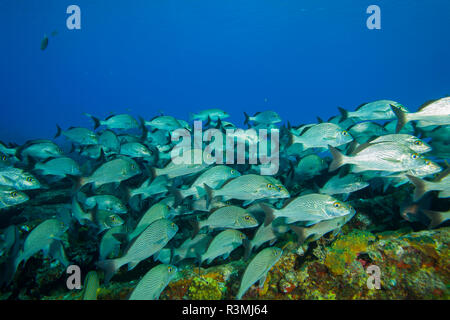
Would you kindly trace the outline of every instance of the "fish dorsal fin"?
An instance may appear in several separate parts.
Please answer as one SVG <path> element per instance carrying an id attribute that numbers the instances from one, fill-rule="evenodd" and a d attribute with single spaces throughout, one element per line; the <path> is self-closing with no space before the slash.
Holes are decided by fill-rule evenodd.
<path id="1" fill-rule="evenodd" d="M 115 116 L 116 115 L 112 114 L 107 117 L 106 118 L 105 120 L 108 120 Z"/>
<path id="2" fill-rule="evenodd" d="M 354 110 L 356 111 L 360 109 L 364 106 L 368 104 L 367 102 L 361 104 Z"/>
<path id="3" fill-rule="evenodd" d="M 374 144 L 372 143 L 371 143 L 368 142 L 364 143 L 360 145 L 355 148 L 351 155 L 355 155 L 368 147 Z"/>
<path id="4" fill-rule="evenodd" d="M 430 100 L 421 105 L 418 110 L 419 111 L 423 110 L 424 108 L 433 103 L 437 101 L 439 99 L 433 99 L 435 100 Z"/>

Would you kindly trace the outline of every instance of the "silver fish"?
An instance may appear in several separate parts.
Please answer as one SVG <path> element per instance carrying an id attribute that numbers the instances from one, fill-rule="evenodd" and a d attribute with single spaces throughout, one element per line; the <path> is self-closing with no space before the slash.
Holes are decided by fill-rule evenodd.
<path id="1" fill-rule="evenodd" d="M 83 201 L 87 209 L 93 209 L 96 205 L 99 210 L 103 210 L 113 212 L 119 214 L 123 214 L 127 213 L 127 209 L 120 199 L 112 195 L 96 195 L 94 196 L 88 197 Z"/>
<path id="2" fill-rule="evenodd" d="M 40 175 L 52 175 L 62 177 L 66 177 L 67 175 L 74 176 L 79 176 L 82 174 L 80 166 L 72 159 L 67 157 L 60 157 L 58 158 L 50 159 L 42 163 L 36 163 L 34 169 L 40 171 Z"/>
<path id="3" fill-rule="evenodd" d="M 135 161 L 129 158 L 122 157 L 107 162 L 101 165 L 91 176 L 87 177 L 81 178 L 80 185 L 81 186 L 92 183 L 96 188 L 104 184 L 109 183 L 114 183 L 123 181 L 128 179 L 136 175 L 142 173 Z"/>
<path id="4" fill-rule="evenodd" d="M 197 231 L 204 227 L 208 227 L 210 230 L 218 228 L 230 228 L 235 229 L 250 228 L 258 226 L 258 221 L 250 214 L 244 209 L 236 206 L 226 206 L 216 210 L 205 220 L 198 222 L 198 229 Z"/>
<path id="5" fill-rule="evenodd" d="M 350 112 L 342 108 L 338 108 L 342 115 L 342 120 L 349 118 L 357 118 L 361 121 L 374 120 L 386 120 L 395 119 L 395 116 L 390 107 L 391 104 L 407 112 L 407 110 L 404 106 L 397 102 L 390 100 L 379 100 L 372 102 L 363 104 L 358 107 L 355 112 Z"/>
<path id="6" fill-rule="evenodd" d="M 332 123 L 321 123 L 304 130 L 301 136 L 296 136 L 291 133 L 291 144 L 295 144 L 298 143 L 302 144 L 304 150 L 311 148 L 327 148 L 328 145 L 335 147 L 343 145 L 353 141 L 352 137 L 348 132 L 337 125 Z"/>
<path id="7" fill-rule="evenodd" d="M 285 222 L 289 224 L 300 221 L 304 222 L 308 222 L 312 224 L 322 221 L 345 215 L 354 212 L 354 209 L 349 205 L 339 201 L 332 196 L 314 193 L 294 198 L 283 207 L 284 208 L 278 209 L 272 208 L 262 203 L 260 204 L 266 215 L 265 225 L 267 226 L 273 220 L 281 217 L 285 218 Z"/>
<path id="8" fill-rule="evenodd" d="M 101 121 L 97 118 L 89 114 L 84 114 L 87 116 L 91 118 L 94 122 L 94 129 L 96 129 L 100 126 L 102 125 L 106 126 L 111 129 L 121 129 L 125 130 L 132 129 L 136 129 L 140 127 L 139 123 L 130 115 L 126 114 L 112 115 L 108 117 L 103 121 Z"/>
<path id="9" fill-rule="evenodd" d="M 208 265 L 217 257 L 222 256 L 224 260 L 228 258 L 229 254 L 238 247 L 243 244 L 243 241 L 247 238 L 242 232 L 232 229 L 228 229 L 230 230 L 225 230 L 218 234 L 212 241 L 207 250 L 201 257 L 201 262 L 206 260 Z"/>
<path id="10" fill-rule="evenodd" d="M 397 118 L 398 121 L 396 129 L 396 132 L 399 132 L 404 125 L 410 121 L 418 120 L 423 121 L 422 126 L 433 125 L 446 125 L 450 124 L 450 97 L 445 97 L 440 99 L 427 102 L 420 107 L 418 111 L 414 113 L 410 113 L 397 107 L 398 106 L 391 105 L 392 110 Z"/>
<path id="11" fill-rule="evenodd" d="M 329 179 L 322 188 L 319 189 L 319 192 L 323 194 L 333 195 L 336 194 L 348 194 L 362 189 L 370 185 L 364 180 L 363 176 L 355 174 L 349 174 L 342 177 L 336 175 Z"/>
<path id="12" fill-rule="evenodd" d="M 160 203 L 156 203 L 147 210 L 142 216 L 133 232 L 130 233 L 128 237 L 129 239 L 133 239 L 143 232 L 150 224 L 159 219 L 168 218 L 169 214 L 169 209 L 167 205 Z"/>
<path id="13" fill-rule="evenodd" d="M 352 169 L 354 173 L 365 171 L 379 171 L 398 172 L 416 168 L 424 165 L 426 160 L 418 154 L 413 152 L 406 146 L 393 142 L 384 142 L 380 143 L 370 144 L 370 143 L 362 145 L 355 150 L 352 155 L 344 155 L 339 151 L 331 146 L 328 147 L 333 157 L 333 160 L 329 167 L 330 173 L 345 164 L 351 164 L 355 165 Z"/>
<path id="14" fill-rule="evenodd" d="M 161 264 L 148 271 L 140 281 L 130 296 L 129 300 L 158 300 L 160 295 L 164 289 L 169 283 L 173 279 L 177 272 L 177 268 L 175 266 L 163 264 Z"/>
<path id="15" fill-rule="evenodd" d="M 255 282 L 260 281 L 260 287 L 262 288 L 266 279 L 267 274 L 270 270 L 278 261 L 281 257 L 283 252 L 282 249 L 274 247 L 270 247 L 260 251 L 252 260 L 248 265 L 243 275 L 238 293 L 236 299 L 241 299 L 247 291 Z"/>
<path id="16" fill-rule="evenodd" d="M 155 221 L 146 228 L 132 243 L 124 255 L 116 259 L 114 259 L 99 261 L 97 265 L 101 268 L 105 270 L 105 282 L 108 282 L 117 270 L 123 265 L 128 264 L 128 270 L 133 269 L 137 264 L 158 252 L 171 240 L 178 230 L 178 226 L 174 223 L 166 219 L 160 219 Z"/>
<path id="17" fill-rule="evenodd" d="M 99 249 L 99 260 L 104 260 L 110 257 L 111 254 L 116 254 L 120 246 L 121 242 L 114 237 L 114 234 L 122 234 L 124 230 L 124 226 L 120 225 L 112 228 L 107 231 L 103 236 L 100 242 Z"/>
<path id="18" fill-rule="evenodd" d="M 224 111 L 220 109 L 218 109 L 212 108 L 214 109 L 209 109 L 203 110 L 196 114 L 191 113 L 190 116 L 190 120 L 199 120 L 206 121 L 209 119 L 212 121 L 217 122 L 218 119 L 224 119 L 229 117 L 230 115 Z"/>
<path id="19" fill-rule="evenodd" d="M 263 176 L 252 174 L 247 174 L 228 181 L 222 188 L 215 190 L 204 184 L 204 187 L 207 195 L 207 199 L 212 199 L 217 196 L 221 196 L 227 199 L 236 199 L 252 201 L 265 198 L 289 198 L 289 191 L 284 187 L 275 186 L 272 181 Z"/>
<path id="20" fill-rule="evenodd" d="M 0 169 L 0 185 L 7 186 L 11 187 L 17 190 L 25 190 L 40 189 L 42 186 L 40 182 L 36 178 L 36 177 L 29 173 L 17 168 L 10 167 Z"/>
<path id="21" fill-rule="evenodd" d="M 197 198 L 201 197 L 205 195 L 205 191 L 203 189 L 204 183 L 214 189 L 219 188 L 227 181 L 230 179 L 238 177 L 241 175 L 238 171 L 232 168 L 223 165 L 219 165 L 211 168 L 201 174 L 188 189 L 179 190 L 181 198 L 185 198 L 191 196 Z"/>
<path id="22" fill-rule="evenodd" d="M 278 123 L 282 121 L 280 117 L 276 112 L 272 111 L 265 111 L 261 112 L 257 112 L 254 116 L 250 117 L 247 113 L 244 112 L 245 117 L 245 121 L 244 124 L 249 124 L 250 121 L 253 121 L 257 123 L 264 124 L 273 124 Z"/>
<path id="23" fill-rule="evenodd" d="M 4 186 L 0 185 L 0 209 L 18 205 L 19 204 L 23 203 L 29 200 L 29 198 L 25 193 L 18 191 L 13 188 L 8 186 Z"/>
<path id="24" fill-rule="evenodd" d="M 62 131 L 60 127 L 57 124 L 57 132 L 54 138 L 56 138 L 60 136 L 61 135 L 65 136 L 69 141 L 76 143 L 80 145 L 93 145 L 98 144 L 98 138 L 96 134 L 92 131 L 86 128 L 80 127 L 72 127 L 65 131 Z"/>
<path id="25" fill-rule="evenodd" d="M 32 256 L 42 250 L 49 251 L 50 246 L 53 241 L 58 241 L 64 232 L 67 230 L 68 226 L 62 222 L 55 219 L 48 219 L 43 222 L 34 228 L 28 235 L 24 242 L 23 247 L 18 256 L 16 257 L 14 265 L 15 265 L 15 271 L 19 265 L 22 261 L 26 261 Z"/>

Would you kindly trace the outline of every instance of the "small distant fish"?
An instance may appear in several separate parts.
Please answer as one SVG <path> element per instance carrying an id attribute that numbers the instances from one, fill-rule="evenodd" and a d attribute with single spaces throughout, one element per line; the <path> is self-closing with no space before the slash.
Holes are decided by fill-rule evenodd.
<path id="1" fill-rule="evenodd" d="M 258 223 L 256 219 L 244 209 L 236 206 L 226 206 L 216 210 L 205 220 L 197 222 L 194 233 L 195 234 L 204 227 L 208 227 L 209 230 L 220 228 L 231 228 L 233 229 L 250 228 L 258 226 Z"/>
<path id="2" fill-rule="evenodd" d="M 83 300 L 97 300 L 97 296 L 100 285 L 99 284 L 99 279 L 98 275 L 96 271 L 90 271 L 86 276 L 83 288 Z"/>
<path id="3" fill-rule="evenodd" d="M 86 128 L 78 127 L 70 127 L 68 130 L 64 131 L 57 125 L 57 133 L 56 133 L 54 138 L 56 138 L 62 135 L 72 142 L 76 143 L 80 145 L 94 145 L 98 144 L 98 137 L 95 133 L 90 130 Z"/>
<path id="4" fill-rule="evenodd" d="M 185 259 L 193 258 L 197 258 L 206 252 L 208 247 L 211 242 L 212 238 L 211 234 L 197 234 L 193 239 L 189 238 L 184 241 L 179 247 L 173 250 L 173 257 L 174 263 L 178 263 Z"/>
<path id="5" fill-rule="evenodd" d="M 340 230 L 340 228 L 344 225 L 355 215 L 356 211 L 353 211 L 346 215 L 322 221 L 310 227 L 300 227 L 293 225 L 289 226 L 297 235 L 299 244 L 303 244 L 307 241 L 312 242 L 310 241 L 315 241 L 319 239 L 324 235 L 332 231 Z"/>
<path id="6" fill-rule="evenodd" d="M 128 156 L 134 158 L 140 158 L 151 157 L 153 154 L 151 150 L 146 146 L 141 143 L 137 142 L 130 142 L 122 145 L 121 144 L 120 150 L 120 154 Z"/>
<path id="7" fill-rule="evenodd" d="M 96 195 L 88 197 L 83 201 L 87 209 L 93 209 L 96 205 L 99 210 L 103 210 L 113 212 L 119 214 L 123 214 L 127 213 L 127 209 L 120 199 L 115 196 L 111 195 Z"/>
<path id="8" fill-rule="evenodd" d="M 369 186 L 369 183 L 364 180 L 363 176 L 355 174 L 349 174 L 342 177 L 336 175 L 329 179 L 322 188 L 319 189 L 319 192 L 323 194 L 333 195 L 338 194 L 349 194 L 356 191 L 360 190 Z"/>
<path id="9" fill-rule="evenodd" d="M 322 221 L 349 214 L 355 211 L 351 206 L 338 200 L 331 196 L 317 193 L 313 193 L 294 198 L 281 209 L 276 209 L 262 203 L 260 204 L 266 215 L 265 224 L 266 226 L 271 223 L 274 219 L 282 217 L 285 218 L 285 223 L 290 224 L 297 222 L 308 222 L 312 224 Z"/>
<path id="10" fill-rule="evenodd" d="M 73 176 L 79 176 L 82 174 L 80 166 L 72 159 L 67 157 L 62 157 L 58 158 L 48 159 L 47 161 L 35 164 L 35 168 L 34 169 L 39 171 L 41 175 L 51 175 L 60 177 Z"/>
<path id="11" fill-rule="evenodd" d="M 142 173 L 139 167 L 135 161 L 129 158 L 122 157 L 107 162 L 103 164 L 90 176 L 81 178 L 80 182 L 80 186 L 92 183 L 96 188 L 104 184 L 109 183 L 117 183 L 128 179 L 136 175 Z"/>
<path id="12" fill-rule="evenodd" d="M 207 110 L 203 110 L 196 114 L 191 113 L 190 115 L 190 119 L 193 120 L 199 120 L 206 121 L 208 120 L 216 122 L 220 119 L 224 119 L 229 117 L 230 115 L 224 111 L 220 109 L 205 109 Z"/>
<path id="13" fill-rule="evenodd" d="M 164 289 L 169 283 L 173 279 L 177 272 L 177 268 L 175 266 L 163 264 L 161 264 L 148 271 L 140 281 L 130 296 L 129 300 L 158 300 L 160 295 Z"/>
<path id="14" fill-rule="evenodd" d="M 230 179 L 235 178 L 242 175 L 236 170 L 227 166 L 222 165 L 218 165 L 209 169 L 201 174 L 188 189 L 179 190 L 180 195 L 183 199 L 190 196 L 197 198 L 204 196 L 205 192 L 202 186 L 205 184 L 214 189 L 222 187 L 223 184 Z"/>
<path id="15" fill-rule="evenodd" d="M 178 226 L 174 223 L 166 219 L 159 219 L 148 226 L 136 239 L 130 246 L 123 256 L 115 259 L 100 261 L 96 264 L 101 268 L 105 270 L 105 282 L 108 283 L 111 278 L 118 269 L 123 265 L 128 264 L 128 270 L 132 269 L 140 262 L 150 257 L 161 250 L 178 231 Z"/>
<path id="16" fill-rule="evenodd" d="M 4 186 L 0 185 L 0 209 L 1 209 L 17 205 L 25 202 L 29 200 L 29 197 L 24 193 L 20 191 L 18 191 L 13 188 L 8 186 Z"/>
<path id="17" fill-rule="evenodd" d="M 46 34 L 45 36 L 44 34 L 44 38 L 41 41 L 40 49 L 43 51 L 48 47 L 49 39 Z"/>
<path id="18" fill-rule="evenodd" d="M 410 121 L 418 120 L 423 122 L 421 126 L 430 125 L 446 125 L 450 124 L 450 97 L 447 97 L 436 100 L 433 100 L 426 103 L 421 106 L 418 112 L 410 113 L 394 105 L 391 105 L 392 110 L 395 114 L 398 120 L 396 132 L 399 132 L 404 125 Z"/>
<path id="19" fill-rule="evenodd" d="M 223 231 L 216 236 L 212 241 L 207 250 L 201 257 L 201 262 L 206 261 L 209 265 L 216 257 L 222 256 L 224 260 L 227 259 L 231 252 L 241 245 L 246 238 L 246 236 L 241 232 L 237 230 L 232 229 L 228 229 Z"/>
<path id="20" fill-rule="evenodd" d="M 145 125 L 148 126 L 161 130 L 172 131 L 183 127 L 174 117 L 170 116 L 156 116 L 158 117 L 154 117 L 151 121 L 144 121 Z"/>
<path id="21" fill-rule="evenodd" d="M 244 112 L 245 117 L 245 121 L 244 124 L 249 124 L 250 120 L 260 124 L 268 124 L 266 125 L 278 123 L 282 121 L 280 117 L 276 112 L 272 111 L 264 111 L 262 112 L 257 112 L 254 116 L 250 117 L 247 113 Z"/>
<path id="22" fill-rule="evenodd" d="M 247 291 L 255 282 L 260 281 L 259 287 L 262 288 L 266 279 L 267 274 L 270 270 L 278 261 L 281 257 L 283 252 L 282 249 L 274 247 L 270 247 L 260 251 L 251 261 L 248 265 L 243 275 L 238 293 L 236 299 L 240 300 Z"/>
<path id="23" fill-rule="evenodd" d="M 94 130 L 103 125 L 107 126 L 110 129 L 120 129 L 124 130 L 135 129 L 141 128 L 138 122 L 131 115 L 127 114 L 112 115 L 108 117 L 103 121 L 101 121 L 97 118 L 89 114 L 84 114 L 87 116 L 91 118 L 94 122 Z"/>
<path id="24" fill-rule="evenodd" d="M 214 190 L 205 184 L 204 188 L 206 192 L 208 201 L 217 196 L 221 196 L 227 199 L 237 199 L 250 201 L 254 201 L 258 199 L 269 198 L 289 198 L 289 191 L 283 186 L 280 187 L 276 186 L 264 176 L 261 176 L 253 174 L 246 174 L 228 181 L 221 189 Z"/>

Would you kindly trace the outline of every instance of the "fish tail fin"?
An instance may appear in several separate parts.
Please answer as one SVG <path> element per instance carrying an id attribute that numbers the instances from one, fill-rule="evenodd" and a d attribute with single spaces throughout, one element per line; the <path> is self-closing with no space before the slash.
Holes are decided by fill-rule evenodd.
<path id="1" fill-rule="evenodd" d="M 188 220 L 189 224 L 191 225 L 193 229 L 191 239 L 193 239 L 199 232 L 200 228 L 200 224 L 198 220 L 196 219 L 190 219 L 192 220 Z"/>
<path id="2" fill-rule="evenodd" d="M 304 243 L 308 236 L 307 232 L 307 228 L 300 227 L 292 225 L 291 224 L 290 229 L 296 233 L 298 241 L 299 246 L 300 245 Z"/>
<path id="3" fill-rule="evenodd" d="M 150 169 L 149 167 L 151 174 L 151 175 L 153 179 L 157 177 L 159 175 L 158 170 L 159 169 L 155 167 L 151 167 Z"/>
<path id="4" fill-rule="evenodd" d="M 347 119 L 348 117 L 348 111 L 346 109 L 339 107 L 338 108 L 338 109 L 341 114 L 341 118 L 340 122 L 341 122 Z"/>
<path id="5" fill-rule="evenodd" d="M 59 125 L 57 124 L 56 123 L 57 131 L 54 137 L 54 139 L 55 139 L 60 136 L 62 131 Z"/>
<path id="6" fill-rule="evenodd" d="M 332 172 L 336 170 L 345 164 L 345 156 L 337 149 L 336 148 L 329 145 L 328 144 L 328 148 L 330 152 L 332 155 L 333 159 L 329 167 L 329 172 Z"/>
<path id="7" fill-rule="evenodd" d="M 191 112 L 189 112 L 189 120 L 192 122 L 194 119 L 195 118 L 195 114 Z"/>
<path id="8" fill-rule="evenodd" d="M 212 200 L 213 200 L 214 196 L 214 190 L 206 184 L 204 184 L 204 189 L 206 193 L 206 208 L 208 209 Z"/>
<path id="9" fill-rule="evenodd" d="M 274 214 L 275 209 L 274 209 L 263 203 L 260 203 L 259 205 L 264 212 L 265 214 L 264 226 L 267 226 L 276 218 Z"/>
<path id="10" fill-rule="evenodd" d="M 148 136 L 148 130 L 146 126 L 145 125 L 145 121 L 140 115 L 139 117 L 140 125 L 142 133 L 141 137 L 141 141 L 146 141 Z"/>
<path id="11" fill-rule="evenodd" d="M 245 112 L 244 113 L 245 118 L 244 125 L 249 125 L 250 118 L 248 114 Z"/>
<path id="12" fill-rule="evenodd" d="M 108 259 L 110 260 L 106 260 L 98 261 L 97 264 L 98 267 L 104 270 L 104 283 L 107 285 L 115 273 L 120 267 L 118 263 L 117 264 L 117 259 Z"/>
<path id="13" fill-rule="evenodd" d="M 97 118 L 89 114 L 85 113 L 85 115 L 92 119 L 94 123 L 94 130 L 96 130 L 101 124 L 100 120 Z"/>
<path id="14" fill-rule="evenodd" d="M 398 107 L 394 106 L 395 105 L 390 104 L 390 106 L 392 110 L 397 118 L 397 119 L 396 133 L 398 133 L 409 120 L 407 118 L 407 114 Z"/>
<path id="15" fill-rule="evenodd" d="M 434 211 L 430 210 L 422 210 L 424 213 L 431 221 L 428 227 L 430 228 L 428 229 L 432 229 L 438 226 L 444 222 L 445 220 L 441 212 Z"/>
<path id="16" fill-rule="evenodd" d="M 415 190 L 413 200 L 416 201 L 420 199 L 427 191 L 426 189 L 426 185 L 425 181 L 421 179 L 410 175 L 406 175 L 407 177 L 410 181 L 415 187 Z"/>

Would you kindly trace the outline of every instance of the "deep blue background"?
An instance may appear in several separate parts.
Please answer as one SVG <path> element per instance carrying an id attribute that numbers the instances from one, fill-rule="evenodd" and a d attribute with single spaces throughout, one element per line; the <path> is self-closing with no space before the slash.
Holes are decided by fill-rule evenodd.
<path id="1" fill-rule="evenodd" d="M 233 115 L 232 120 L 242 124 L 244 110 L 249 113 L 269 109 L 277 111 L 285 121 L 289 119 L 293 124 L 316 122 L 316 115 L 326 119 L 337 113 L 337 105 L 351 110 L 361 103 L 379 99 L 394 99 L 414 111 L 423 102 L 450 94 L 450 0 L 347 1 L 291 0 L 134 0 L 130 1 L 92 0 L 0 0 L 0 140 L 22 142 L 28 139 L 53 137 L 56 122 L 63 127 L 93 124 L 81 113 L 88 112 L 103 118 L 111 112 L 129 112 L 151 118 L 160 110 L 167 114 L 187 119 L 189 112 L 214 107 L 222 108 Z M 73 31 L 66 29 L 66 7 L 74 3 L 81 7 L 82 29 Z M 366 8 L 372 4 L 380 5 L 382 15 L 382 30 L 367 30 L 366 25 Z M 45 33 L 49 35 L 55 29 L 59 34 L 51 38 L 47 50 L 41 52 L 40 43 Z"/>

